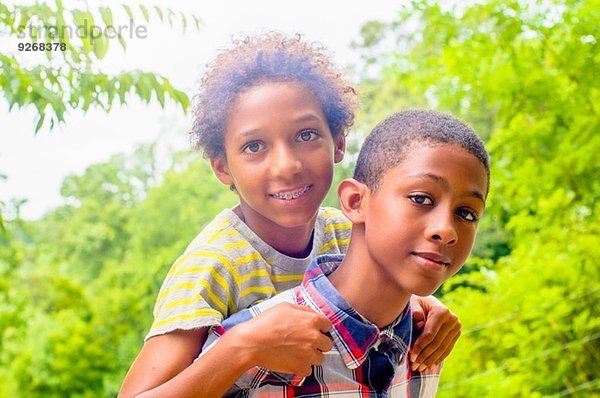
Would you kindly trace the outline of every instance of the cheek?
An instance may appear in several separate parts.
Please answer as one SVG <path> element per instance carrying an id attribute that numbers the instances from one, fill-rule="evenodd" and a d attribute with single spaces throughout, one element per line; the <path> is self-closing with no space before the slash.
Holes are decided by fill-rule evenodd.
<path id="1" fill-rule="evenodd" d="M 334 171 L 334 167 L 333 154 L 321 152 L 319 153 L 314 153 L 309 156 L 305 156 L 305 164 L 320 176 L 327 179 L 332 180 Z"/>
<path id="2" fill-rule="evenodd" d="M 411 223 L 401 212 L 390 212 L 388 207 L 383 203 L 372 203 L 371 210 L 367 215 L 368 243 L 382 256 L 388 256 L 397 257 L 398 253 L 404 246 L 409 246 L 417 232 L 414 227 L 415 223 Z"/>
<path id="3" fill-rule="evenodd" d="M 475 234 L 476 230 L 474 228 L 470 228 L 463 232 L 460 237 L 460 243 L 456 254 L 457 256 L 456 260 L 459 261 L 461 266 L 462 266 L 470 254 L 475 240 Z"/>

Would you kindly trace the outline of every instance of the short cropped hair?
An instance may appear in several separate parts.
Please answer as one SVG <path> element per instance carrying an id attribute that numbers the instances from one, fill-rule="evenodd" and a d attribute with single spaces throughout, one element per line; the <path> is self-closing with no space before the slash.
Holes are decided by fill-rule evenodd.
<path id="1" fill-rule="evenodd" d="M 428 145 L 449 144 L 456 144 L 477 157 L 483 165 L 487 173 L 488 188 L 490 171 L 489 156 L 483 142 L 470 126 L 452 115 L 432 110 L 420 109 L 412 109 L 399 112 L 391 115 L 379 123 L 366 138 L 359 153 L 354 173 L 354 178 L 363 183 L 373 192 L 377 190 L 385 173 L 400 164 L 407 156 L 413 150 L 420 144 Z"/>
<path id="2" fill-rule="evenodd" d="M 192 130 L 189 135 L 193 146 L 203 151 L 204 155 L 211 159 L 225 155 L 224 138 L 228 114 L 239 95 L 249 89 L 268 82 L 292 82 L 301 84 L 311 91 L 320 105 L 333 136 L 344 134 L 354 122 L 354 115 L 358 105 L 357 94 L 353 87 L 342 77 L 323 46 L 305 42 L 300 35 L 288 36 L 278 33 L 270 33 L 233 41 L 233 47 L 219 54 L 202 78 L 200 91 L 194 98 Z"/>

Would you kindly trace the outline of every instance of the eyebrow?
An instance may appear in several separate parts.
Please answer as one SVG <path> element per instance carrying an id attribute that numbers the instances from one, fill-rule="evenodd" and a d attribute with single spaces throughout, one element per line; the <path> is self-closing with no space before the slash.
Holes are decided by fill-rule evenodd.
<path id="1" fill-rule="evenodd" d="M 440 176 L 435 174 L 429 173 L 421 173 L 409 176 L 409 178 L 425 178 L 433 180 L 439 184 L 442 188 L 442 189 L 446 191 L 450 191 L 451 189 L 450 185 L 447 180 Z M 480 200 L 485 204 L 485 199 L 482 193 L 477 190 L 472 191 L 468 192 L 467 196 L 474 197 Z"/>
<path id="2" fill-rule="evenodd" d="M 294 119 L 293 120 L 294 123 L 300 123 L 313 121 L 320 122 L 322 121 L 322 119 L 312 113 L 308 113 Z M 258 129 L 252 129 L 240 132 L 240 136 L 242 137 L 246 137 L 254 135 L 259 132 L 260 132 L 260 128 L 256 128 Z"/>

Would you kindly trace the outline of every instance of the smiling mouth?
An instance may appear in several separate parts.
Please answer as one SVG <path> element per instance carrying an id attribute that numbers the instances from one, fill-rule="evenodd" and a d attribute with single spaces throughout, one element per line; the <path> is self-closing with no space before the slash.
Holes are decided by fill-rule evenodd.
<path id="1" fill-rule="evenodd" d="M 413 252 L 414 255 L 421 258 L 426 260 L 437 264 L 441 266 L 447 267 L 451 264 L 448 258 L 446 258 L 434 253 L 418 252 Z"/>
<path id="2" fill-rule="evenodd" d="M 292 191 L 281 192 L 273 194 L 268 195 L 276 199 L 285 200 L 292 200 L 296 199 L 300 197 L 310 190 L 312 187 L 312 185 L 308 185 Z"/>

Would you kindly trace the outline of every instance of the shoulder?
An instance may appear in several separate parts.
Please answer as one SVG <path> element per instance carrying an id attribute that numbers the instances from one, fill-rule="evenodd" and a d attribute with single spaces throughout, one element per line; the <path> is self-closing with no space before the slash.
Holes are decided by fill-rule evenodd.
<path id="1" fill-rule="evenodd" d="M 316 236 L 322 238 L 323 243 L 317 254 L 336 253 L 344 253 L 348 245 L 352 227 L 351 223 L 340 210 L 328 207 L 322 207 L 319 211 L 319 213 L 315 228 Z"/>
<path id="2" fill-rule="evenodd" d="M 341 210 L 331 207 L 322 207 L 319 209 L 319 213 L 318 217 L 324 220 L 326 224 L 346 224 L 350 222 L 345 216 Z"/>
<path id="3" fill-rule="evenodd" d="M 210 266 L 223 269 L 235 276 L 238 274 L 238 259 L 241 257 L 245 258 L 252 255 L 256 251 L 243 233 L 238 229 L 239 219 L 231 209 L 225 209 L 218 214 L 192 241 L 184 252 L 173 264 L 167 276 L 167 277 L 180 272 L 187 268 L 199 265 Z"/>
<path id="4" fill-rule="evenodd" d="M 195 251 L 199 248 L 208 246 L 212 248 L 226 250 L 227 246 L 233 242 L 246 241 L 246 239 L 237 227 L 238 223 L 238 218 L 233 211 L 229 209 L 225 209 L 218 214 L 215 218 L 206 225 L 198 235 L 194 238 L 185 251 L 184 255 L 189 252 Z"/>
<path id="5" fill-rule="evenodd" d="M 349 234 L 352 227 L 351 223 L 346 217 L 341 210 L 329 207 L 322 207 L 319 212 L 319 218 L 323 221 L 324 229 L 324 233 L 333 233 L 336 235 L 342 234 L 345 235 Z"/>

